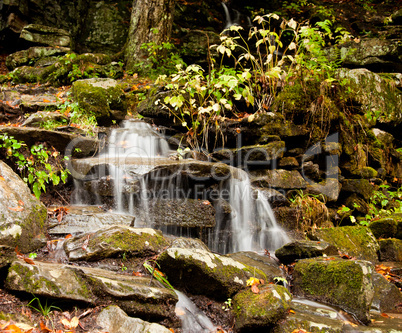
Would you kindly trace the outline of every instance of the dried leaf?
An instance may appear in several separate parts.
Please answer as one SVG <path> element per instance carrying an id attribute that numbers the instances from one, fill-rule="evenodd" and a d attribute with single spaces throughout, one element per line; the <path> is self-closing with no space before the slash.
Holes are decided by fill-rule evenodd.
<path id="1" fill-rule="evenodd" d="M 257 285 L 258 284 L 253 284 L 251 287 L 251 291 L 256 294 L 260 293 L 259 292 L 259 289 Z"/>
<path id="2" fill-rule="evenodd" d="M 31 259 L 27 257 L 24 257 L 23 260 L 27 263 L 33 265 L 35 265 L 34 261 Z"/>
<path id="3" fill-rule="evenodd" d="M 13 211 L 19 212 L 24 210 L 24 208 L 20 206 L 16 206 L 18 207 L 9 207 L 7 208 Z"/>
<path id="4" fill-rule="evenodd" d="M 74 237 L 70 234 L 69 234 L 65 236 L 65 239 L 68 239 Z"/>
<path id="5" fill-rule="evenodd" d="M 51 328 L 50 330 L 41 320 L 40 325 L 40 329 L 43 331 L 48 332 L 52 332 Z"/>
<path id="6" fill-rule="evenodd" d="M 21 329 L 17 326 L 15 324 L 11 324 L 7 326 L 1 331 L 5 332 L 10 333 L 22 333 Z"/>
<path id="7" fill-rule="evenodd" d="M 43 102 L 48 103 L 50 103 L 50 100 L 46 99 L 43 99 Z"/>
<path id="8" fill-rule="evenodd" d="M 143 276 L 143 274 L 139 272 L 133 272 L 132 275 L 135 276 L 139 276 L 139 277 Z"/>
<path id="9" fill-rule="evenodd" d="M 6 179 L 2 176 L 0 176 L 0 180 L 6 181 L 4 180 Z"/>
<path id="10" fill-rule="evenodd" d="M 77 327 L 79 323 L 79 321 L 78 317 L 74 316 L 71 320 L 66 319 L 68 318 L 63 318 L 61 321 L 61 322 L 65 328 L 69 329 L 73 329 Z"/>

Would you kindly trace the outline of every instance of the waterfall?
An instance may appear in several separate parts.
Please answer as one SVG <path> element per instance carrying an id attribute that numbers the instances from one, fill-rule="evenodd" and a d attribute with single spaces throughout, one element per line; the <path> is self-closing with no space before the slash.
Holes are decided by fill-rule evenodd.
<path id="1" fill-rule="evenodd" d="M 213 178 L 205 179 L 196 178 L 189 170 L 183 169 L 191 160 L 179 161 L 166 158 L 171 152 L 166 140 L 147 123 L 136 121 L 127 121 L 122 128 L 112 130 L 106 147 L 97 158 L 88 159 L 88 164 L 94 163 L 98 172 L 85 186 L 81 186 L 81 190 L 90 187 L 98 203 L 100 199 L 97 193 L 102 186 L 109 185 L 108 197 L 114 196 L 115 211 L 135 215 L 135 226 L 157 228 L 163 232 L 185 237 L 201 237 L 211 250 L 223 254 L 241 251 L 273 251 L 289 241 L 287 235 L 277 224 L 271 208 L 262 191 L 253 189 L 247 173 L 239 168 L 229 167 L 231 175 L 222 180 Z M 194 161 L 197 167 L 216 167 L 213 163 Z M 209 222 L 208 216 L 212 219 L 213 223 L 197 225 L 197 221 L 191 224 L 194 219 Z M 205 210 L 203 204 L 210 205 L 210 215 L 200 216 Z M 211 189 L 214 185 L 218 193 L 217 198 L 212 196 Z M 85 170 L 85 161 L 81 161 Z M 215 220 L 212 216 L 216 212 Z"/>

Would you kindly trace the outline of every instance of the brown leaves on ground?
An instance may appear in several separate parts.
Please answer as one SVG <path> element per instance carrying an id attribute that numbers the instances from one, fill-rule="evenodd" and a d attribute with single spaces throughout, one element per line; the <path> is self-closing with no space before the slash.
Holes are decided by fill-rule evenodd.
<path id="1" fill-rule="evenodd" d="M 380 265 L 376 265 L 375 268 L 376 272 L 382 275 L 390 282 L 394 283 L 401 282 L 401 277 L 396 274 L 395 274 L 390 271 L 394 268 L 392 267 L 386 266 L 382 264 L 378 264 Z"/>
<path id="2" fill-rule="evenodd" d="M 56 218 L 60 224 L 62 220 L 62 219 L 64 216 L 64 215 L 68 214 L 68 209 L 69 208 L 61 206 L 63 207 L 52 208 L 48 208 L 48 217 L 51 218 Z"/>
<path id="3" fill-rule="evenodd" d="M 30 258 L 20 252 L 19 253 L 18 247 L 18 245 L 15 249 L 15 250 L 17 257 L 18 258 L 25 261 L 27 263 L 33 265 L 35 265 L 34 261 Z"/>

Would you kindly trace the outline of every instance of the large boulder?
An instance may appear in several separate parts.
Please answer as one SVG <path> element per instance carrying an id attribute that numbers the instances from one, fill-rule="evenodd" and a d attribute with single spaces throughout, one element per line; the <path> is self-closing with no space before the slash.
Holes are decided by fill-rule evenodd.
<path id="1" fill-rule="evenodd" d="M 140 333 L 144 332 L 153 333 L 170 333 L 171 331 L 165 327 L 161 325 L 144 321 L 138 318 L 129 317 L 122 309 L 115 305 L 111 305 L 102 310 L 99 314 L 96 320 L 96 324 L 101 330 L 105 332 L 122 333 Z"/>
<path id="2" fill-rule="evenodd" d="M 294 189 L 301 189 L 306 188 L 308 183 L 304 180 L 300 173 L 296 170 L 292 170 L 276 169 L 273 170 L 269 169 L 263 170 L 257 170 L 251 172 L 251 181 L 254 186 L 281 189 L 287 189 L 285 190 Z"/>
<path id="3" fill-rule="evenodd" d="M 94 233 L 89 233 L 78 237 L 70 238 L 64 243 L 64 248 L 68 256 L 69 260 L 81 260 L 94 261 L 106 258 L 120 256 L 125 253 L 128 256 L 140 256 L 153 255 L 158 253 L 170 243 L 163 237 L 161 232 L 148 228 L 132 228 L 128 226 L 119 225 L 115 225 L 104 229 L 101 229 Z M 83 243 L 88 239 L 87 246 L 83 247 Z"/>
<path id="4" fill-rule="evenodd" d="M 353 314 L 360 321 L 365 324 L 370 323 L 370 308 L 374 293 L 372 277 L 374 270 L 374 266 L 367 261 L 353 260 L 318 258 L 312 259 L 304 259 L 297 262 L 294 268 L 293 278 L 294 290 L 294 295 L 338 306 L 344 310 Z"/>
<path id="5" fill-rule="evenodd" d="M 351 70 L 345 69 L 340 70 L 338 74 L 340 79 L 349 79 L 350 83 L 351 99 L 362 106 L 366 110 L 366 114 L 370 120 L 377 120 L 382 123 L 388 123 L 392 125 L 395 122 L 400 123 L 402 119 L 402 95 L 395 87 L 395 83 L 391 80 L 386 79 L 375 73 L 373 73 L 366 69 L 359 68 Z M 374 48 L 375 52 L 377 52 L 377 48 Z M 372 94 L 374 90 L 376 94 Z"/>
<path id="6" fill-rule="evenodd" d="M 266 280 L 266 275 L 260 270 L 243 264 L 229 257 L 213 253 L 209 251 L 200 249 L 190 249 L 175 247 L 170 247 L 159 256 L 158 263 L 161 269 L 167 276 L 170 283 L 177 288 L 188 288 L 192 293 L 206 295 L 219 300 L 225 300 L 229 297 L 231 297 L 237 292 L 246 287 L 246 281 L 253 276 Z"/>
<path id="7" fill-rule="evenodd" d="M 106 124 L 110 124 L 112 120 L 123 120 L 127 112 L 127 109 L 124 92 L 115 80 L 102 78 L 94 78 L 90 79 L 86 79 L 73 82 L 73 94 L 80 107 L 90 114 L 93 114 L 101 125 Z"/>
<path id="8" fill-rule="evenodd" d="M 236 321 L 236 329 L 240 332 L 244 332 L 259 331 L 265 328 L 266 329 L 272 328 L 279 320 L 283 319 L 287 316 L 290 309 L 290 304 L 292 297 L 286 288 L 282 286 L 270 284 L 271 285 L 258 285 L 259 291 L 258 293 L 253 293 L 250 288 L 241 291 L 233 297 L 233 304 Z"/>
<path id="9" fill-rule="evenodd" d="M 71 37 L 69 33 L 64 30 L 38 24 L 31 24 L 26 26 L 25 26 L 21 32 L 20 37 L 21 38 L 33 43 L 41 45 L 46 45 L 62 47 L 69 47 L 71 43 Z"/>
<path id="10" fill-rule="evenodd" d="M 174 306 L 178 299 L 173 290 L 160 287 L 154 279 L 152 283 L 150 278 L 119 274 L 105 270 L 92 268 L 57 264 L 35 261 L 34 265 L 19 260 L 13 262 L 10 266 L 6 281 L 6 287 L 11 290 L 26 292 L 41 296 L 73 301 L 82 301 L 93 305 L 116 304 L 130 315 L 137 316 L 143 319 L 161 320 L 174 316 Z"/>
<path id="11" fill-rule="evenodd" d="M 23 252 L 28 252 L 33 251 L 41 247 L 45 241 L 47 211 L 44 205 L 35 197 L 34 197 L 24 181 L 17 175 L 13 171 L 8 165 L 0 160 L 0 196 L 2 199 L 0 202 L 0 245 L 7 245 L 13 247 L 18 246 L 19 250 Z"/>
<path id="12" fill-rule="evenodd" d="M 381 262 L 382 261 L 386 261 L 401 262 L 402 260 L 402 240 L 394 238 L 390 238 L 388 239 L 381 239 L 377 242 L 379 242 L 380 249 L 379 254 Z"/>
<path id="13" fill-rule="evenodd" d="M 372 232 L 367 227 L 351 226 L 344 226 L 346 227 L 328 228 L 316 229 L 312 234 L 308 234 L 308 237 L 313 240 L 320 241 L 324 241 L 335 245 L 341 253 L 360 259 L 367 260 L 374 262 L 378 262 L 378 256 L 379 246 Z"/>
<path id="14" fill-rule="evenodd" d="M 397 233 L 397 222 L 392 218 L 380 218 L 382 219 L 375 220 L 371 222 L 368 226 L 371 231 L 373 234 L 377 239 L 395 237 Z"/>

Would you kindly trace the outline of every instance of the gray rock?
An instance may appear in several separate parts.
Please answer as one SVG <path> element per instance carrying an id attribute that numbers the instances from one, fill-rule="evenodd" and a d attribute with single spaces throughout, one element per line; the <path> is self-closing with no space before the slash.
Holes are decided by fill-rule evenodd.
<path id="1" fill-rule="evenodd" d="M 9 246 L 4 245 L 0 245 L 0 269 L 9 265 L 15 260 L 17 259 L 15 250 L 16 249 Z"/>
<path id="2" fill-rule="evenodd" d="M 71 43 L 71 38 L 69 33 L 65 30 L 37 24 L 31 24 L 26 26 L 25 26 L 21 32 L 20 37 L 21 38 L 31 42 L 43 45 L 57 46 L 64 47 L 69 47 Z"/>
<path id="3" fill-rule="evenodd" d="M 378 240 L 380 248 L 379 256 L 381 261 L 386 261 L 401 262 L 402 260 L 402 240 L 394 238 L 390 238 L 388 239 L 380 239 Z"/>
<path id="4" fill-rule="evenodd" d="M 81 236 L 67 239 L 64 244 L 64 248 L 70 261 L 80 260 L 94 261 L 106 258 L 120 256 L 124 253 L 129 256 L 143 256 L 156 254 L 169 245 L 169 242 L 163 237 L 161 232 L 148 228 L 132 228 L 128 226 L 118 225 L 114 225 L 107 228 L 96 231 L 98 232 L 85 234 Z M 83 243 L 88 239 L 87 247 L 83 248 Z"/>
<path id="5" fill-rule="evenodd" d="M 92 233 L 102 228 L 108 227 L 112 225 L 118 225 L 133 226 L 135 220 L 133 215 L 112 213 L 105 212 L 101 209 L 94 206 L 70 206 L 68 212 L 68 214 L 64 215 L 60 223 L 54 218 L 49 220 L 50 223 L 49 234 L 56 236 L 60 236 L 68 234 L 77 235 L 81 235 L 85 233 Z"/>
<path id="6" fill-rule="evenodd" d="M 0 200 L 0 245 L 6 245 L 14 248 L 18 246 L 19 250 L 23 252 L 28 252 L 33 251 L 43 246 L 45 239 L 45 223 L 47 219 L 47 212 L 45 207 L 37 198 L 33 196 L 30 190 L 26 184 L 18 175 L 13 172 L 11 168 L 2 161 L 0 161 L 0 196 L 3 200 Z"/>
<path id="7" fill-rule="evenodd" d="M 398 287 L 392 283 L 388 281 L 385 277 L 378 273 L 374 272 L 373 277 L 374 295 L 373 300 L 371 306 L 372 309 L 381 313 L 393 313 L 400 312 L 402 303 L 402 294 Z"/>
<path id="8" fill-rule="evenodd" d="M 241 291 L 233 297 L 233 304 L 236 321 L 236 329 L 240 332 L 250 332 L 257 330 L 267 329 L 275 325 L 280 320 L 285 318 L 288 314 L 292 297 L 285 287 L 269 284 L 271 285 L 258 285 L 259 291 L 258 293 L 253 293 L 250 288 Z"/>
<path id="9" fill-rule="evenodd" d="M 336 247 L 329 243 L 325 242 L 311 241 L 305 240 L 303 241 L 295 241 L 287 244 L 280 248 L 275 251 L 275 255 L 281 262 L 285 264 L 289 264 L 299 259 L 311 258 L 315 257 L 326 256 L 338 255 L 338 251 Z"/>
<path id="10" fill-rule="evenodd" d="M 209 251 L 198 249 L 186 249 L 174 247 L 170 247 L 159 256 L 158 261 L 162 270 L 167 276 L 170 283 L 178 288 L 188 288 L 195 294 L 203 294 L 219 300 L 225 300 L 246 286 L 246 282 L 248 278 L 254 276 L 262 279 L 266 279 L 265 274 L 260 270 L 243 264 L 229 257 L 213 253 Z"/>
<path id="11" fill-rule="evenodd" d="M 338 306 L 344 310 L 353 314 L 361 322 L 365 324 L 370 323 L 370 309 L 374 294 L 374 289 L 372 279 L 372 274 L 374 271 L 374 266 L 370 263 L 366 261 L 337 259 L 331 260 L 326 260 L 326 258 L 315 258 L 311 259 L 305 259 L 298 261 L 294 267 L 293 277 L 294 291 L 294 295 Z"/>
<path id="12" fill-rule="evenodd" d="M 35 266 L 19 260 L 11 264 L 6 281 L 7 288 L 11 290 L 33 293 L 37 296 L 49 297 L 74 301 L 82 301 L 94 305 L 106 304 L 110 302 L 117 305 L 130 315 L 157 320 L 174 317 L 174 305 L 178 300 L 177 296 L 173 290 L 159 287 L 155 279 L 150 283 L 150 278 L 119 274 L 100 269 L 40 262 L 35 260 Z"/>
<path id="13" fill-rule="evenodd" d="M 96 330 L 94 333 L 100 332 L 121 333 L 141 333 L 145 332 L 154 333 L 170 333 L 171 331 L 165 327 L 161 325 L 144 321 L 138 318 L 134 318 L 130 317 L 121 309 L 117 306 L 113 305 L 102 310 L 99 314 L 96 320 L 96 324 L 100 327 L 100 330 Z"/>

